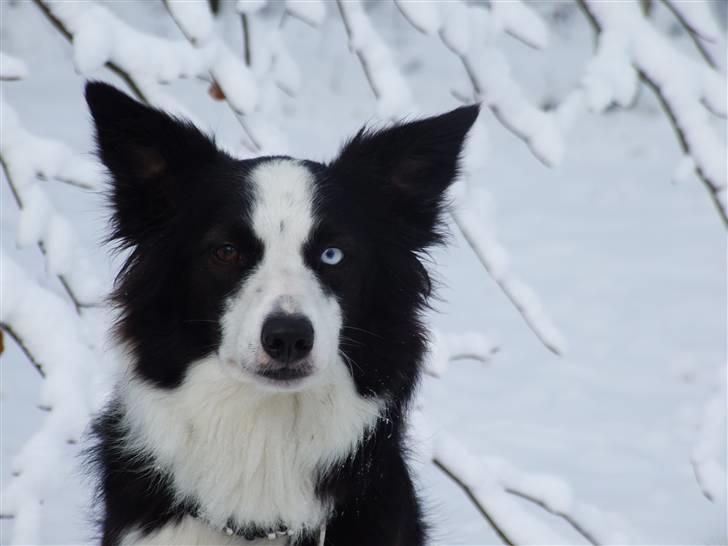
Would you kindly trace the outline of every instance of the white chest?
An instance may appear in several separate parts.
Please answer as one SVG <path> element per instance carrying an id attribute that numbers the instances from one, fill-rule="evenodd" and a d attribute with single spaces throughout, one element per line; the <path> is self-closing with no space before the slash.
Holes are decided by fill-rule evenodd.
<path id="1" fill-rule="evenodd" d="M 380 403 L 358 396 L 345 365 L 335 366 L 327 383 L 300 393 L 261 393 L 255 387 L 232 380 L 213 357 L 193 364 L 183 384 L 173 391 L 160 390 L 132 379 L 128 381 L 122 395 L 129 427 L 131 448 L 149 453 L 160 467 L 172 477 L 178 500 L 194 499 L 200 504 L 203 516 L 217 528 L 222 528 L 231 517 L 239 524 L 251 522 L 263 527 L 276 527 L 282 523 L 294 530 L 317 529 L 325 520 L 330 508 L 319 501 L 315 493 L 317 475 L 349 455 L 375 422 L 380 412 Z"/>

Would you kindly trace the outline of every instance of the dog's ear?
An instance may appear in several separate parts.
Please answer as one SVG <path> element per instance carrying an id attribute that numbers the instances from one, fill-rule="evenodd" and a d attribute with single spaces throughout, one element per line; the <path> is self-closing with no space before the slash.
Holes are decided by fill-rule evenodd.
<path id="1" fill-rule="evenodd" d="M 438 241 L 438 230 L 440 215 L 443 209 L 445 192 L 457 175 L 458 161 L 466 135 L 478 116 L 479 105 L 463 106 L 441 115 L 396 125 L 382 130 L 363 129 L 344 146 L 338 157 L 329 166 L 340 176 L 357 179 L 364 184 L 370 185 L 375 184 L 383 206 L 389 206 L 389 214 L 399 221 L 415 247 L 423 247 Z"/>
<path id="2" fill-rule="evenodd" d="M 85 96 L 94 121 L 98 155 L 113 177 L 111 199 L 115 217 L 115 237 L 133 243 L 136 235 L 141 234 L 173 212 L 174 194 L 182 191 L 183 175 L 192 167 L 212 161 L 221 154 L 210 139 L 190 123 L 173 117 L 161 111 L 142 104 L 112 86 L 99 82 L 91 82 L 86 85 Z"/>

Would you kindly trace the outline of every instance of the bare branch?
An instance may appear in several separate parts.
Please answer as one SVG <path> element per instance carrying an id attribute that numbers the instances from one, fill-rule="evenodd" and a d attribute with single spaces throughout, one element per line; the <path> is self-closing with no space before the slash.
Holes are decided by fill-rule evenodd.
<path id="1" fill-rule="evenodd" d="M 10 325 L 4 322 L 0 322 L 0 329 L 8 333 L 8 334 L 15 342 L 25 355 L 28 360 L 40 375 L 41 377 L 45 378 L 45 372 L 43 366 L 34 356 L 22 339 L 13 329 Z"/>
<path id="2" fill-rule="evenodd" d="M 456 475 L 454 471 L 448 467 L 448 465 L 438 458 L 433 458 L 433 465 L 440 470 L 462 490 L 474 506 L 495 532 L 505 545 L 514 546 L 516 542 L 509 538 L 505 531 L 499 527 L 494 518 L 486 509 L 470 487 Z"/>
<path id="3" fill-rule="evenodd" d="M 549 513 L 562 519 L 566 522 L 592 545 L 597 546 L 601 544 L 595 537 L 570 515 L 562 511 L 552 509 L 549 505 L 542 500 L 521 491 L 511 488 L 506 487 L 504 491 L 528 501 L 538 506 Z"/>

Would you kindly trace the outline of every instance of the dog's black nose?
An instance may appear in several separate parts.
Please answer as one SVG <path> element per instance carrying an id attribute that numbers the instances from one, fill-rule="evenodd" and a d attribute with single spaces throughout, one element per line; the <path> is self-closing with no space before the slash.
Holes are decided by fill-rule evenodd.
<path id="1" fill-rule="evenodd" d="M 267 317 L 264 322 L 261 333 L 261 342 L 264 349 L 269 356 L 283 363 L 291 363 L 302 359 L 308 355 L 313 347 L 314 335 L 314 329 L 309 319 L 303 315 L 295 315 L 278 314 Z"/>

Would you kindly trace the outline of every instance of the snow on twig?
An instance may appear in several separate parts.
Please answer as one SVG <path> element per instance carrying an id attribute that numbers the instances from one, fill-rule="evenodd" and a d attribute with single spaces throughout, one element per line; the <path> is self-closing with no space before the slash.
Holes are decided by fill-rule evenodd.
<path id="1" fill-rule="evenodd" d="M 319 27 L 326 17 L 326 4 L 321 0 L 286 0 L 285 5 L 286 11 L 289 15 L 299 19 L 314 27 Z"/>
<path id="2" fill-rule="evenodd" d="M 698 437 L 691 456 L 691 461 L 696 479 L 705 497 L 714 502 L 725 502 L 727 494 L 726 488 L 727 480 L 725 465 L 725 453 L 723 453 L 721 444 L 726 432 L 726 422 L 725 371 L 721 370 L 719 386 L 703 408 L 701 419 L 698 428 Z"/>
<path id="3" fill-rule="evenodd" d="M 453 218 L 480 262 L 514 305 L 530 328 L 546 347 L 556 354 L 564 354 L 567 347 L 565 338 L 546 311 L 534 290 L 517 277 L 512 270 L 506 251 L 498 240 L 492 222 L 493 212 L 492 199 L 485 189 L 475 188 L 468 191 L 467 197 L 456 203 L 453 212 Z"/>
<path id="4" fill-rule="evenodd" d="M 101 283 L 67 219 L 57 212 L 36 180 L 38 176 L 69 181 L 86 188 L 95 188 L 101 178 L 96 164 L 76 157 L 68 147 L 60 143 L 40 138 L 27 131 L 21 124 L 16 114 L 8 104 L 0 103 L 0 159 L 5 177 L 20 211 L 17 235 L 17 242 L 21 246 L 37 243 L 44 255 L 49 273 L 57 276 L 79 312 L 84 307 L 98 305 L 102 292 Z"/>
<path id="5" fill-rule="evenodd" d="M 0 308 L 0 322 L 5 330 L 22 343 L 22 348 L 31 354 L 45 374 L 39 404 L 50 409 L 41 426 L 24 445 L 13 461 L 13 478 L 2 493 L 2 517 L 14 517 L 13 544 L 32 544 L 40 542 L 39 532 L 44 498 L 57 484 L 62 475 L 58 470 L 58 463 L 71 460 L 67 444 L 78 442 L 86 426 L 92 406 L 88 386 L 96 360 L 92 351 L 80 336 L 81 320 L 61 298 L 37 284 L 9 257 L 2 253 L 0 257 L 4 274 L 0 278 L 0 291 L 3 296 L 3 304 Z"/>
<path id="6" fill-rule="evenodd" d="M 27 67 L 23 61 L 13 56 L 0 51 L 0 80 L 7 81 L 18 80 L 27 77 L 28 73 Z"/>
<path id="7" fill-rule="evenodd" d="M 521 507 L 516 499 L 522 499 L 538 506 L 568 524 L 590 544 L 627 543 L 626 538 L 610 515 L 590 505 L 576 502 L 570 487 L 562 479 L 552 475 L 525 473 L 503 459 L 492 457 L 479 459 L 470 453 L 460 442 L 448 435 L 443 435 L 435 442 L 433 457 L 436 466 L 466 492 L 470 500 L 506 544 L 567 544 L 566 540 L 539 519 L 536 519 Z"/>
<path id="8" fill-rule="evenodd" d="M 711 11 L 711 4 L 707 2 L 690 2 L 675 0 L 663 0 L 664 3 L 686 29 L 701 54 L 709 65 L 725 74 L 726 70 L 726 39 L 725 32 L 721 29 Z"/>
<path id="9" fill-rule="evenodd" d="M 548 166 L 558 165 L 563 160 L 564 146 L 559 126 L 553 113 L 545 112 L 531 103 L 511 75 L 510 67 L 502 50 L 495 45 L 497 39 L 505 31 L 533 47 L 542 48 L 548 44 L 548 28 L 538 15 L 525 4 L 517 0 L 510 2 L 492 2 L 490 8 L 458 2 L 443 3 L 431 6 L 428 10 L 439 10 L 438 14 L 431 13 L 427 18 L 415 12 L 416 6 L 403 0 L 397 4 L 404 16 L 418 29 L 425 32 L 431 32 L 437 29 L 443 44 L 459 58 L 475 92 L 477 100 L 488 106 L 499 121 L 512 132 L 525 141 L 535 156 Z"/>
<path id="10" fill-rule="evenodd" d="M 215 81 L 222 91 L 227 102 L 237 114 L 242 114 L 253 110 L 258 100 L 258 88 L 252 73 L 240 57 L 236 56 L 224 42 L 212 32 L 213 22 L 213 16 L 206 3 L 197 3 L 193 14 L 190 13 L 189 2 L 182 0 L 166 0 L 166 5 L 171 15 L 199 56 L 204 61 L 201 68 Z M 204 35 L 204 40 L 199 38 Z"/>
<path id="11" fill-rule="evenodd" d="M 499 350 L 498 344 L 491 336 L 477 332 L 449 333 L 444 334 L 436 330 L 432 332 L 430 345 L 424 368 L 427 374 L 434 377 L 441 377 L 446 373 L 452 361 L 465 359 L 475 360 L 487 364 Z"/>
<path id="12" fill-rule="evenodd" d="M 586 104 L 598 111 L 613 102 L 624 104 L 624 87 L 617 82 L 636 82 L 639 76 L 654 92 L 674 129 L 684 153 L 694 160 L 696 173 L 708 191 L 724 224 L 728 227 L 728 205 L 726 195 L 728 184 L 725 161 L 725 143 L 714 131 L 710 122 L 710 114 L 726 117 L 726 82 L 724 76 L 705 64 L 693 61 L 673 47 L 642 14 L 637 3 L 605 3 L 592 0 L 577 0 L 599 33 L 598 54 L 587 70 L 589 80 L 581 87 L 585 96 L 579 97 L 578 91 L 566 104 L 564 118 L 573 118 L 580 105 Z M 610 51 L 608 60 L 600 59 L 599 49 Z M 631 92 L 636 94 L 637 86 L 630 84 Z"/>
<path id="13" fill-rule="evenodd" d="M 336 0 L 349 40 L 350 48 L 357 56 L 376 98 L 378 113 L 381 117 L 393 120 L 403 115 L 416 113 L 411 93 L 405 80 L 393 59 L 390 50 L 376 31 L 359 0 Z"/>
<path id="14" fill-rule="evenodd" d="M 166 0 L 165 4 L 173 19 L 192 46 L 201 56 L 209 59 L 201 76 L 212 81 L 219 89 L 223 98 L 230 107 L 256 152 L 261 150 L 262 144 L 243 115 L 252 111 L 258 101 L 258 88 L 252 73 L 244 61 L 233 53 L 231 49 L 218 37 L 213 32 L 213 15 L 206 3 L 196 3 L 193 14 L 188 1 L 182 0 Z"/>
<path id="15" fill-rule="evenodd" d="M 502 541 L 507 545 L 526 544 L 565 544 L 568 542 L 548 525 L 530 515 L 504 488 L 498 481 L 498 476 L 493 474 L 490 468 L 473 455 L 455 438 L 443 435 L 435 442 L 433 460 L 434 464 L 463 490 L 476 508 L 491 526 Z"/>

